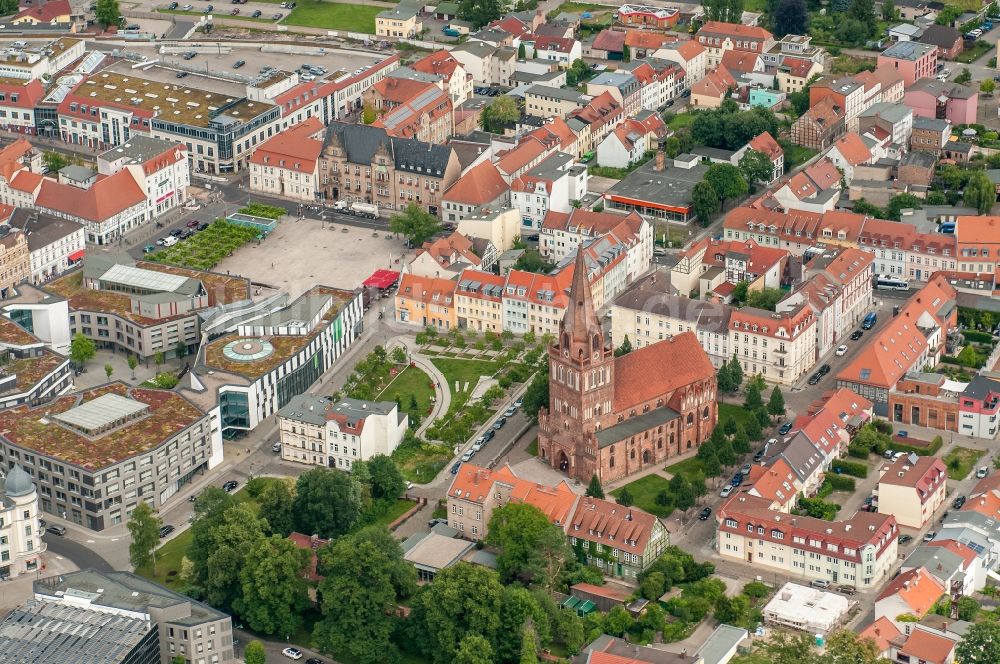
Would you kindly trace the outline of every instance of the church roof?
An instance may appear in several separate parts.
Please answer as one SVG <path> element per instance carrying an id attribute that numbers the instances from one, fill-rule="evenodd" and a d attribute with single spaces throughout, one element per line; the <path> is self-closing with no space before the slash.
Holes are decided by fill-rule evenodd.
<path id="1" fill-rule="evenodd" d="M 673 390 L 713 376 L 715 371 L 710 361 L 693 332 L 688 331 L 650 345 L 642 347 L 615 359 L 615 382 L 614 411 L 622 413 L 633 407 L 668 393 Z"/>

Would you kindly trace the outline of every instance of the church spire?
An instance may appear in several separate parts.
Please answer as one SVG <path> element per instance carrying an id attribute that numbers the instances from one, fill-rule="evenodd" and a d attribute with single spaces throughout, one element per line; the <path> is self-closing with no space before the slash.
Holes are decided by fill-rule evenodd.
<path id="1" fill-rule="evenodd" d="M 604 352 L 604 333 L 595 310 L 585 257 L 584 247 L 581 243 L 577 248 L 573 277 L 567 307 L 560 328 L 560 342 L 564 352 L 569 350 L 572 358 L 589 358 L 593 353 Z"/>

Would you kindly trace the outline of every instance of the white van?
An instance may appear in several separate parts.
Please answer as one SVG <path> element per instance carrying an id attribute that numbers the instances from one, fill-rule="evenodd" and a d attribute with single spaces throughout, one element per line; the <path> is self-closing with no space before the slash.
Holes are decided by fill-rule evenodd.
<path id="1" fill-rule="evenodd" d="M 163 239 L 163 246 L 168 247 L 172 246 L 179 241 L 177 237 L 173 236 L 168 236 Z"/>

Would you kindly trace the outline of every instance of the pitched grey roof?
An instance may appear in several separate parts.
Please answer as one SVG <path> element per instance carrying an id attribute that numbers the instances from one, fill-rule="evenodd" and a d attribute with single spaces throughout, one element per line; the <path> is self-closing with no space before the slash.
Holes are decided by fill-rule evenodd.
<path id="1" fill-rule="evenodd" d="M 389 137 L 384 129 L 360 124 L 332 123 L 328 129 L 327 140 L 336 135 L 344 147 L 349 162 L 368 165 L 372 163 L 374 155 L 381 146 L 385 145 L 392 156 L 396 170 L 439 176 L 444 173 L 452 154 L 452 148 L 413 139 Z"/>
<path id="2" fill-rule="evenodd" d="M 808 438 L 804 433 L 799 432 L 785 442 L 779 442 L 771 446 L 768 450 L 768 454 L 765 465 L 770 466 L 776 458 L 781 457 L 789 465 L 800 481 L 804 481 L 812 474 L 822 461 L 823 456 L 821 452 Z"/>
<path id="3" fill-rule="evenodd" d="M 954 45 L 956 41 L 961 39 L 961 33 L 956 29 L 950 26 L 932 24 L 926 28 L 922 35 L 918 39 L 918 41 L 925 44 L 931 44 L 943 48 L 950 48 Z"/>

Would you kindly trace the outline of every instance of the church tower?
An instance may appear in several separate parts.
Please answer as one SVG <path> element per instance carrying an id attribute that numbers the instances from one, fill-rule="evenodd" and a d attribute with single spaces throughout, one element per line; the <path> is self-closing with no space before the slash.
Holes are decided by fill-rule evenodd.
<path id="1" fill-rule="evenodd" d="M 569 299 L 556 342 L 549 349 L 549 382 L 550 402 L 548 411 L 540 415 L 540 452 L 551 466 L 587 482 L 596 470 L 597 442 L 594 435 L 611 414 L 614 400 L 614 349 L 606 342 L 604 332 L 595 311 L 582 244 L 578 247 Z"/>

